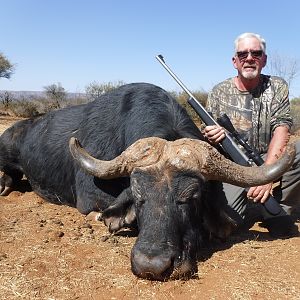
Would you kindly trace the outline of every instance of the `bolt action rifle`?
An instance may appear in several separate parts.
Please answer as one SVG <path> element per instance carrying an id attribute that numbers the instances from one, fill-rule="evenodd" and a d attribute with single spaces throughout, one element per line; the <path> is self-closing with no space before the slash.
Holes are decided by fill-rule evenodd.
<path id="1" fill-rule="evenodd" d="M 232 160 L 238 164 L 245 166 L 250 166 L 254 163 L 258 166 L 262 165 L 264 162 L 257 150 L 252 148 L 241 136 L 235 129 L 230 120 L 228 116 L 224 114 L 219 118 L 215 121 L 212 116 L 208 113 L 202 105 L 179 79 L 166 64 L 162 55 L 157 55 L 156 58 L 167 71 L 175 80 L 180 86 L 189 96 L 188 102 L 197 114 L 206 125 L 220 125 L 225 128 L 228 132 L 225 133 L 225 137 L 220 143 L 223 150 L 230 156 Z M 269 195 L 269 197 L 263 205 L 269 214 L 273 215 L 277 215 L 284 211 L 277 201 L 276 201 L 272 195 Z M 244 148 L 245 152 L 240 149 L 239 144 Z"/>

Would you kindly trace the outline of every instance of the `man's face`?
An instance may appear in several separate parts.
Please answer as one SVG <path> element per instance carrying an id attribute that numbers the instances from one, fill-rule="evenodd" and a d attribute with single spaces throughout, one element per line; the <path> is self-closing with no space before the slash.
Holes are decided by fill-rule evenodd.
<path id="1" fill-rule="evenodd" d="M 260 75 L 262 69 L 266 64 L 267 60 L 267 56 L 262 52 L 259 41 L 255 38 L 247 38 L 240 41 L 235 55 L 232 59 L 234 67 L 238 70 L 239 75 L 246 79 L 250 80 L 255 78 Z"/>

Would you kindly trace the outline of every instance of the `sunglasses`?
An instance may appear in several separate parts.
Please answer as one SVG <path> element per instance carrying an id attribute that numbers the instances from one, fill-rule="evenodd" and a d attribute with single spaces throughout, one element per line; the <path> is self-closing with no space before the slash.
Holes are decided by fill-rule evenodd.
<path id="1" fill-rule="evenodd" d="M 247 59 L 247 58 L 249 54 L 250 53 L 252 57 L 252 58 L 256 59 L 260 59 L 262 57 L 263 53 L 263 51 L 261 50 L 251 50 L 249 51 L 240 51 L 236 52 L 236 56 L 240 59 L 238 60 L 243 60 Z"/>

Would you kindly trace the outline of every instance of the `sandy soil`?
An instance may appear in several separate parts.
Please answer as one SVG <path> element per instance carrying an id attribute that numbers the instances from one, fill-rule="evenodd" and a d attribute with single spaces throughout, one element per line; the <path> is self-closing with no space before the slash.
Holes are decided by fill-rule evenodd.
<path id="1" fill-rule="evenodd" d="M 109 235 L 107 229 L 102 223 L 88 220 L 75 209 L 70 207 L 53 205 L 44 201 L 33 192 L 27 189 L 24 182 L 24 190 L 15 191 L 6 197 L 0 197 L 0 299 L 169 299 L 300 299 L 300 237 L 281 240 L 271 239 L 266 230 L 255 224 L 249 232 L 231 236 L 226 243 L 211 246 L 203 250 L 202 256 L 198 263 L 199 271 L 191 280 L 174 280 L 166 282 L 158 282 L 143 280 L 134 276 L 130 269 L 130 252 L 136 237 L 131 231 L 123 231 L 116 235 Z M 13 118 L 0 117 L 0 132 L 17 120 Z M 300 230 L 300 223 L 296 224 Z"/>

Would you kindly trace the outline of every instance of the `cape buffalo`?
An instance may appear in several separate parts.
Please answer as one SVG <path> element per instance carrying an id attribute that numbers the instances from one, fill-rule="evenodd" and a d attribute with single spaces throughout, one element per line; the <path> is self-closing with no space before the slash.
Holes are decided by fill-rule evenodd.
<path id="1" fill-rule="evenodd" d="M 273 166 L 254 168 L 241 167 L 227 160 L 208 144 L 202 141 L 203 137 L 184 109 L 163 89 L 147 83 L 136 83 L 123 86 L 105 94 L 92 102 L 55 111 L 33 119 L 21 121 L 5 131 L 0 138 L 0 168 L 2 172 L 0 192 L 6 196 L 20 181 L 24 173 L 30 183 L 34 191 L 48 201 L 76 207 L 81 213 L 86 214 L 95 211 L 103 211 L 102 218 L 112 233 L 124 227 L 137 223 L 139 234 L 131 256 L 132 271 L 139 277 L 160 280 L 165 280 L 171 276 L 179 277 L 188 275 L 196 271 L 196 254 L 206 237 L 213 235 L 223 238 L 230 233 L 233 223 L 223 210 L 222 204 L 214 201 L 212 185 L 218 183 L 210 180 L 219 180 L 243 186 L 264 184 L 280 176 L 292 164 L 293 154 L 286 155 Z M 68 146 L 70 140 L 70 151 Z"/>

